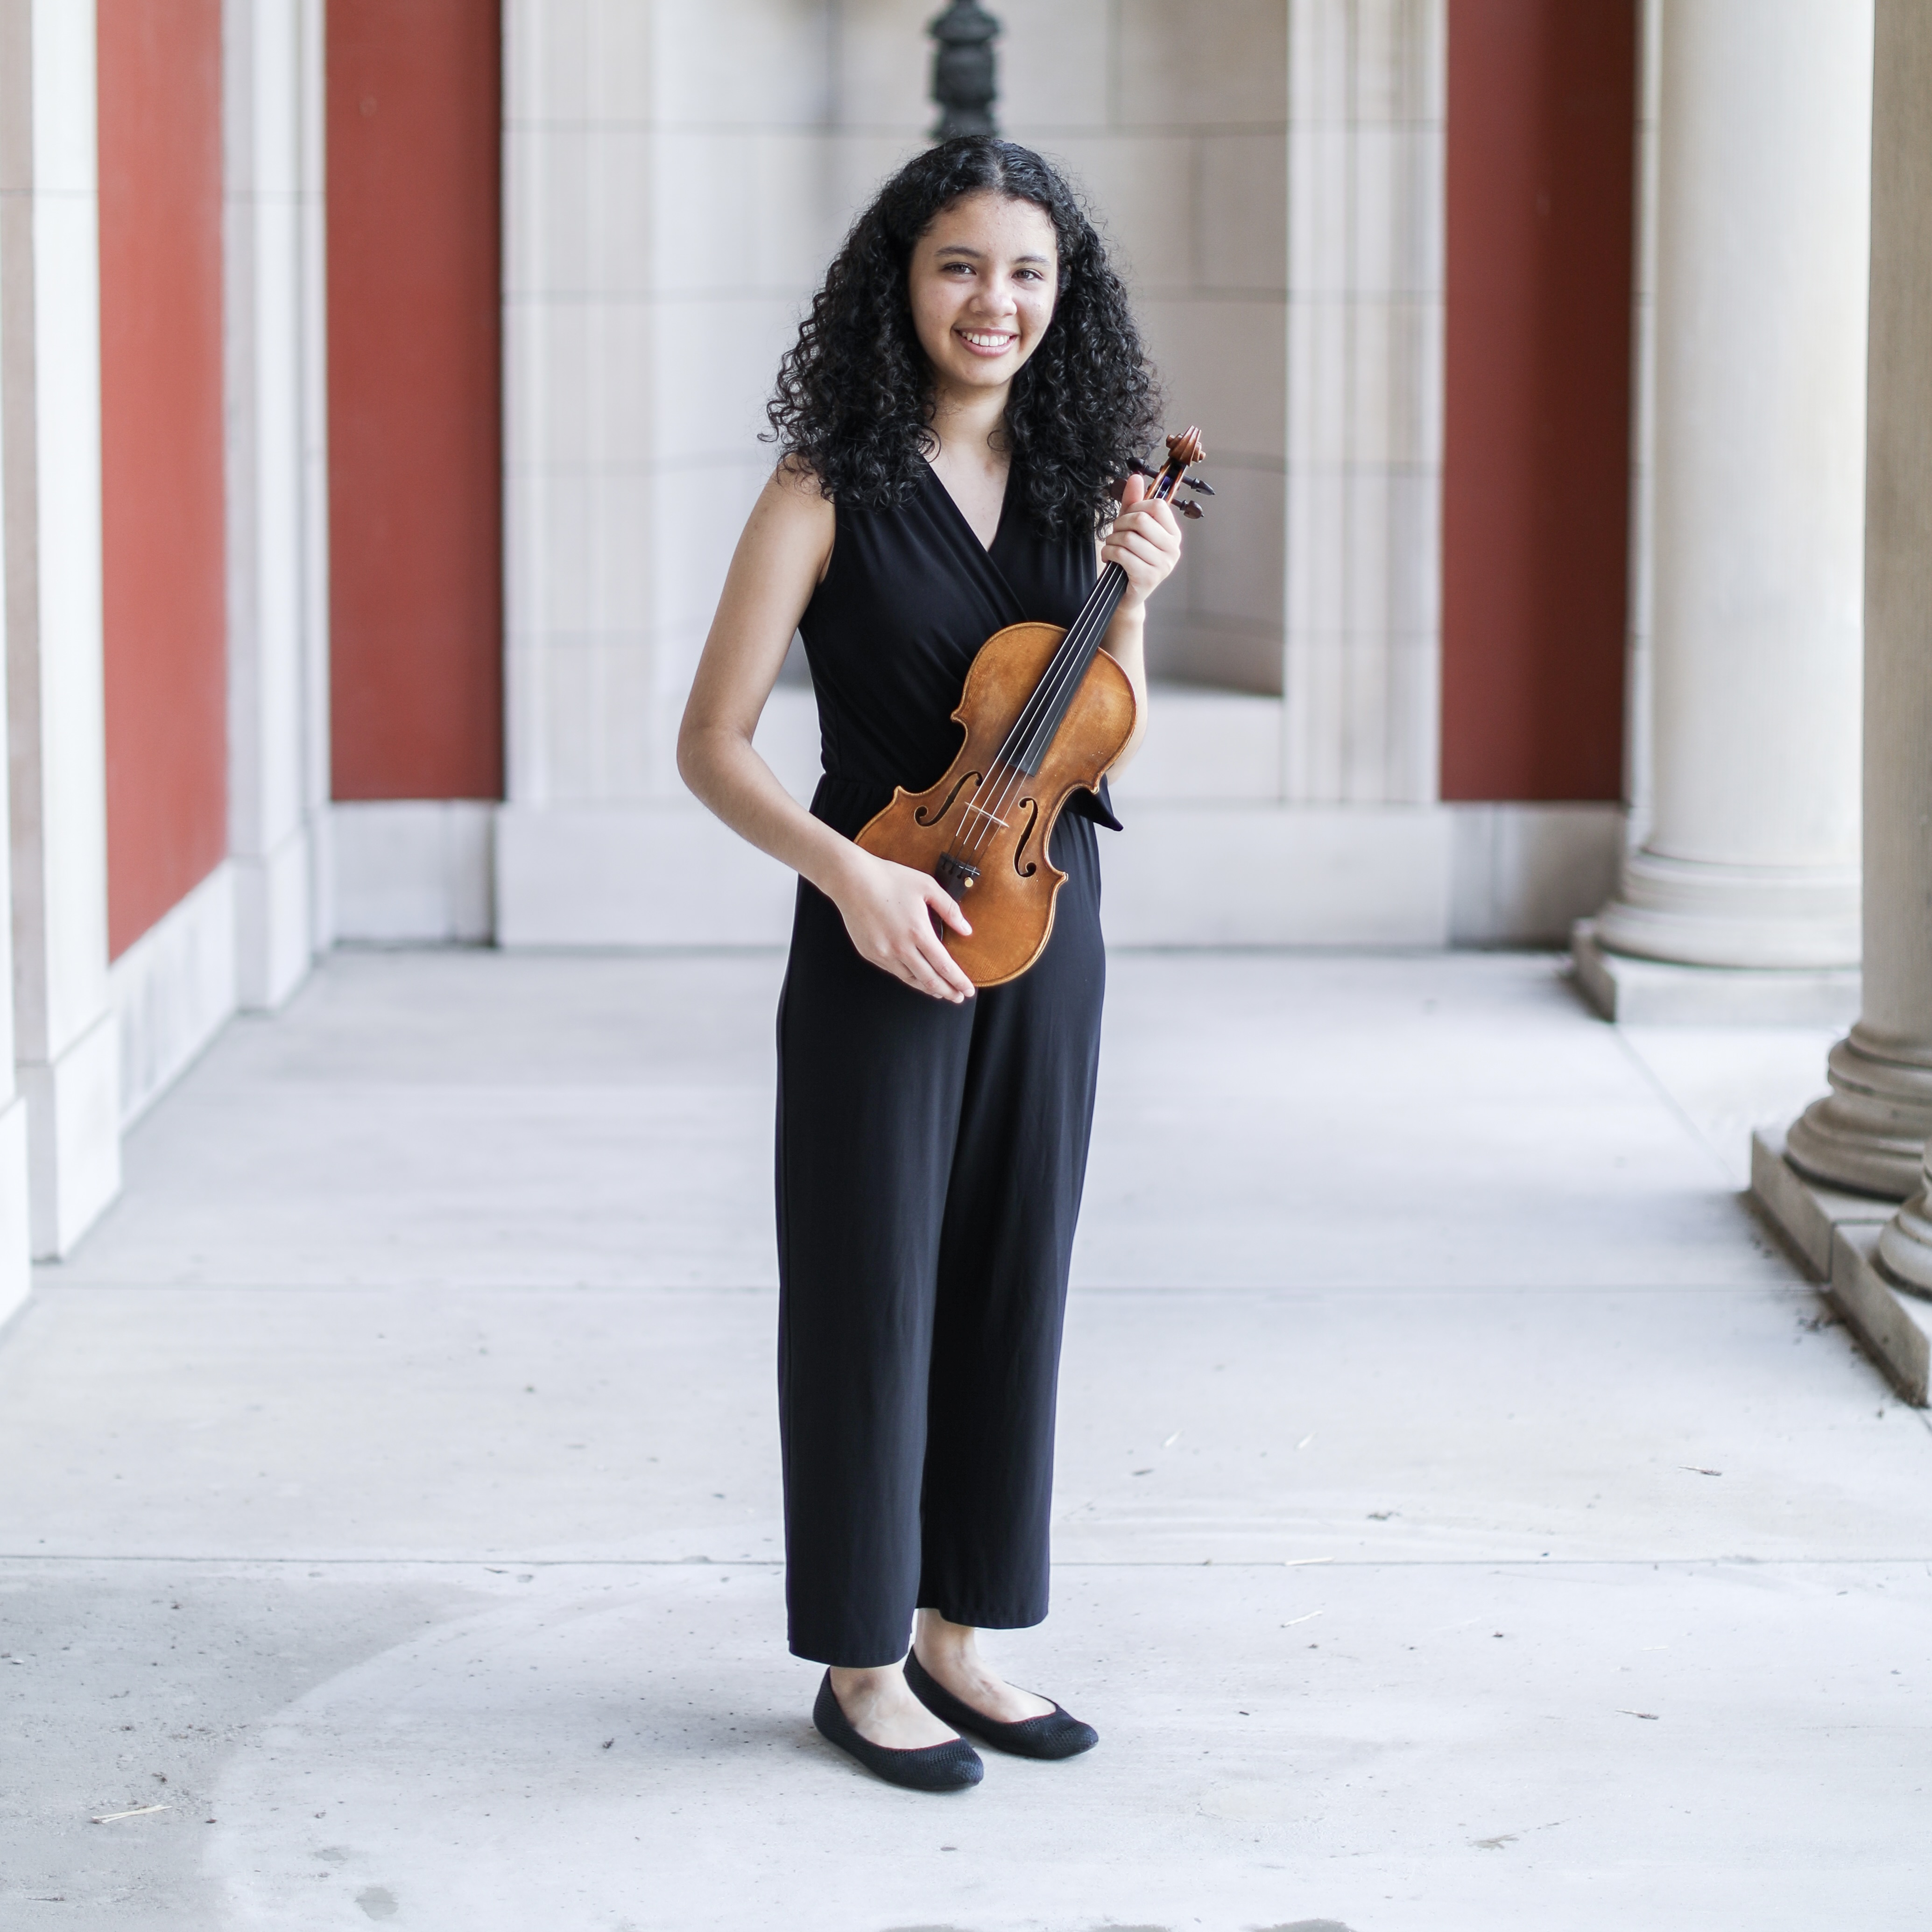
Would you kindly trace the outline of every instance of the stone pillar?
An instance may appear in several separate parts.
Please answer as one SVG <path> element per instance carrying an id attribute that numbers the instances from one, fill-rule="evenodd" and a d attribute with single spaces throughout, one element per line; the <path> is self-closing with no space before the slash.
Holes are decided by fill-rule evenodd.
<path id="1" fill-rule="evenodd" d="M 1932 12 L 1919 0 L 1879 0 L 1872 187 L 1870 412 L 1865 590 L 1864 982 L 1861 1017 L 1828 1058 L 1831 1091 L 1793 1124 L 1786 1144 L 1791 1163 L 1816 1180 L 1880 1196 L 1916 1195 L 1880 1238 L 1880 1254 L 1895 1276 L 1932 1290 L 1932 1215 L 1925 1198 L 1924 1143 L 1932 1132 Z"/>
<path id="2" fill-rule="evenodd" d="M 1284 796 L 1299 804 L 1432 805 L 1438 793 L 1444 197 L 1448 10 L 1442 0 L 1364 6 L 1349 0 L 1291 0 L 1289 92 L 1286 448 Z M 1246 70 L 1231 50 L 1217 86 Z M 1198 561 L 1211 567 L 1212 538 Z"/>
<path id="3" fill-rule="evenodd" d="M 326 656 L 326 553 L 310 526 L 326 521 L 326 478 L 311 453 L 320 436 L 320 364 L 323 348 L 319 251 L 308 246 L 309 202 L 320 195 L 320 0 L 226 0 L 224 22 L 228 609 L 230 644 L 230 837 L 236 884 L 236 992 L 244 1009 L 275 1007 L 305 976 L 316 944 L 315 842 L 326 812 L 326 782 L 318 796 L 310 710 L 326 704 L 326 663 L 317 676 L 312 660 Z"/>
<path id="4" fill-rule="evenodd" d="M 5 604 L 16 1067 L 27 1108 L 32 1246 L 38 1256 L 64 1254 L 118 1190 L 120 1180 L 118 1030 L 108 978 L 102 632 L 101 463 L 94 8 L 64 0 L 0 0 L 0 476 L 4 476 Z"/>
<path id="5" fill-rule="evenodd" d="M 26 1298 L 31 1283 L 30 1202 L 26 1106 L 16 1086 L 10 918 L 0 916 L 0 1322 L 3 1322 Z M 0 913 L 11 906 L 8 787 L 0 784 Z M 0 676 L 0 743 L 6 742 L 6 680 Z M 7 300 L 5 250 L 0 248 L 0 313 Z M 4 494 L 0 493 L 0 515 L 4 515 Z"/>
<path id="6" fill-rule="evenodd" d="M 1808 995 L 1816 1010 L 1816 969 L 1836 969 L 1846 987 L 1858 957 L 1858 714 L 1872 11 L 1868 0 L 1665 0 L 1661 9 L 1656 248 L 1652 674 L 1648 749 L 1652 788 L 1645 842 L 1627 857 L 1618 892 L 1594 925 L 1598 970 L 1614 979 L 1620 954 L 1700 968 L 1813 969 Z"/>

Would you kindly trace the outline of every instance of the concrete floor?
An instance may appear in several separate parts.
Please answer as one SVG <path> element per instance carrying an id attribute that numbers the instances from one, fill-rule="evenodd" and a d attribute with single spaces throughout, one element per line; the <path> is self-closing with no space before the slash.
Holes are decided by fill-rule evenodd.
<path id="1" fill-rule="evenodd" d="M 1853 1348 L 1738 1199 L 1750 1124 L 1792 1112 L 1820 1085 L 1822 1035 L 1615 1030 L 1587 1016 L 1546 958 L 1120 955 L 1064 1389 L 1054 1617 L 999 1643 L 1015 1674 L 1094 1719 L 1102 1749 L 1062 1767 L 993 1758 L 979 1791 L 949 1800 L 900 1794 L 859 1774 L 808 1729 L 815 1671 L 784 1653 L 775 1443 L 769 1159 L 774 957 L 572 958 L 338 954 L 279 1018 L 237 1023 L 130 1138 L 125 1197 L 0 1346 L 0 1693 L 8 1700 L 0 1923 L 11 1927 L 298 1932 L 387 1923 L 442 1932 L 1758 1932 L 1924 1926 L 1932 1677 L 1932 1436 Z"/>

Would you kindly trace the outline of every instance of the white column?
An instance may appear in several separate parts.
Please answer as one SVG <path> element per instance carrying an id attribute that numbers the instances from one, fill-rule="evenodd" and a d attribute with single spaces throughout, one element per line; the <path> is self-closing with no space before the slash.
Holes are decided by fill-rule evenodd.
<path id="1" fill-rule="evenodd" d="M 1872 14 L 1869 0 L 1664 0 L 1660 23 L 1648 827 L 1595 934 L 1609 951 L 1704 968 L 1843 968 L 1858 959 L 1858 781 L 1865 334 Z"/>
<path id="2" fill-rule="evenodd" d="M 1438 795 L 1447 6 L 1438 0 L 1290 0 L 1284 796 L 1298 803 L 1432 804 Z"/>
<path id="3" fill-rule="evenodd" d="M 1932 1216 L 1925 1197 L 1924 1143 L 1932 1132 L 1932 12 L 1919 0 L 1879 0 L 1873 157 L 1868 517 L 1865 574 L 1864 839 L 1864 967 L 1861 1018 L 1828 1058 L 1831 1092 L 1793 1125 L 1786 1144 L 1792 1164 L 1819 1180 L 1893 1197 L 1919 1192 L 1880 1239 L 1880 1256 L 1895 1275 L 1932 1290 Z"/>
<path id="4" fill-rule="evenodd" d="M 31 1255 L 27 1108 L 15 1083 L 11 917 L 0 917 L 0 1321 L 4 1321 L 26 1297 L 29 1288 Z M 12 904 L 8 787 L 0 786 L 0 912 Z M 7 302 L 7 229 L 0 224 L 0 314 Z M 6 742 L 6 684 L 0 677 L 0 742 Z M 0 471 L 0 527 L 4 527 L 7 510 L 3 470 Z M 0 544 L 0 610 L 4 608 L 4 547 Z M 0 197 L 11 188 L 11 180 L 0 178 Z M 0 37 L 0 58 L 9 50 L 8 40 Z"/>
<path id="5" fill-rule="evenodd" d="M 319 148 L 318 1 L 226 0 L 224 22 L 230 840 L 235 874 L 238 997 L 244 1008 L 272 1009 L 301 981 L 315 948 L 315 883 L 313 706 L 326 699 L 326 680 L 314 676 L 314 660 L 326 652 L 314 575 L 322 566 L 312 526 L 326 517 L 326 496 L 311 421 L 322 346 L 318 252 L 307 246 L 309 150 Z"/>
<path id="6" fill-rule="evenodd" d="M 108 980 L 102 638 L 101 467 L 94 9 L 62 0 L 0 0 L 0 433 L 4 433 L 7 658 L 16 1066 L 28 1108 L 32 1242 L 38 1256 L 64 1253 L 119 1188 L 118 1040 Z"/>

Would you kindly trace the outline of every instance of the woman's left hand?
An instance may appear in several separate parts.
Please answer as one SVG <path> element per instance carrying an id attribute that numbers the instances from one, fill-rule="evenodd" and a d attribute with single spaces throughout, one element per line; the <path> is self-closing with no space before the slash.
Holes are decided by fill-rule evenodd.
<path id="1" fill-rule="evenodd" d="M 1168 502 L 1146 500 L 1148 482 L 1137 473 L 1126 478 L 1119 511 L 1101 548 L 1102 562 L 1118 562 L 1128 577 L 1128 588 L 1122 600 L 1122 609 L 1136 610 L 1176 567 L 1181 554 L 1182 538 L 1178 517 Z"/>

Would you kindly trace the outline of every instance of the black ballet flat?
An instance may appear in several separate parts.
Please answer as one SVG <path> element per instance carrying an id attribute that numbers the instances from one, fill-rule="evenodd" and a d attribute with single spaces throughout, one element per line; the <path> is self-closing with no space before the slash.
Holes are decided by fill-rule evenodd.
<path id="1" fill-rule="evenodd" d="M 828 1670 L 818 1694 L 812 1718 L 816 1728 L 826 1740 L 888 1783 L 911 1790 L 932 1792 L 961 1791 L 980 1784 L 984 1774 L 983 1762 L 976 1751 L 962 1737 L 936 1746 L 898 1750 L 880 1746 L 865 1738 L 848 1720 L 833 1690 Z"/>
<path id="2" fill-rule="evenodd" d="M 981 1740 L 1010 1754 L 1042 1760 L 1066 1760 L 1092 1749 L 1100 1740 L 1094 1727 L 1072 1717 L 1056 1702 L 1052 1712 L 1022 1721 L 1002 1722 L 985 1717 L 946 1690 L 921 1666 L 915 1654 L 908 1654 L 904 1666 L 906 1678 L 914 1694 L 933 1714 L 962 1732 L 970 1732 Z"/>

